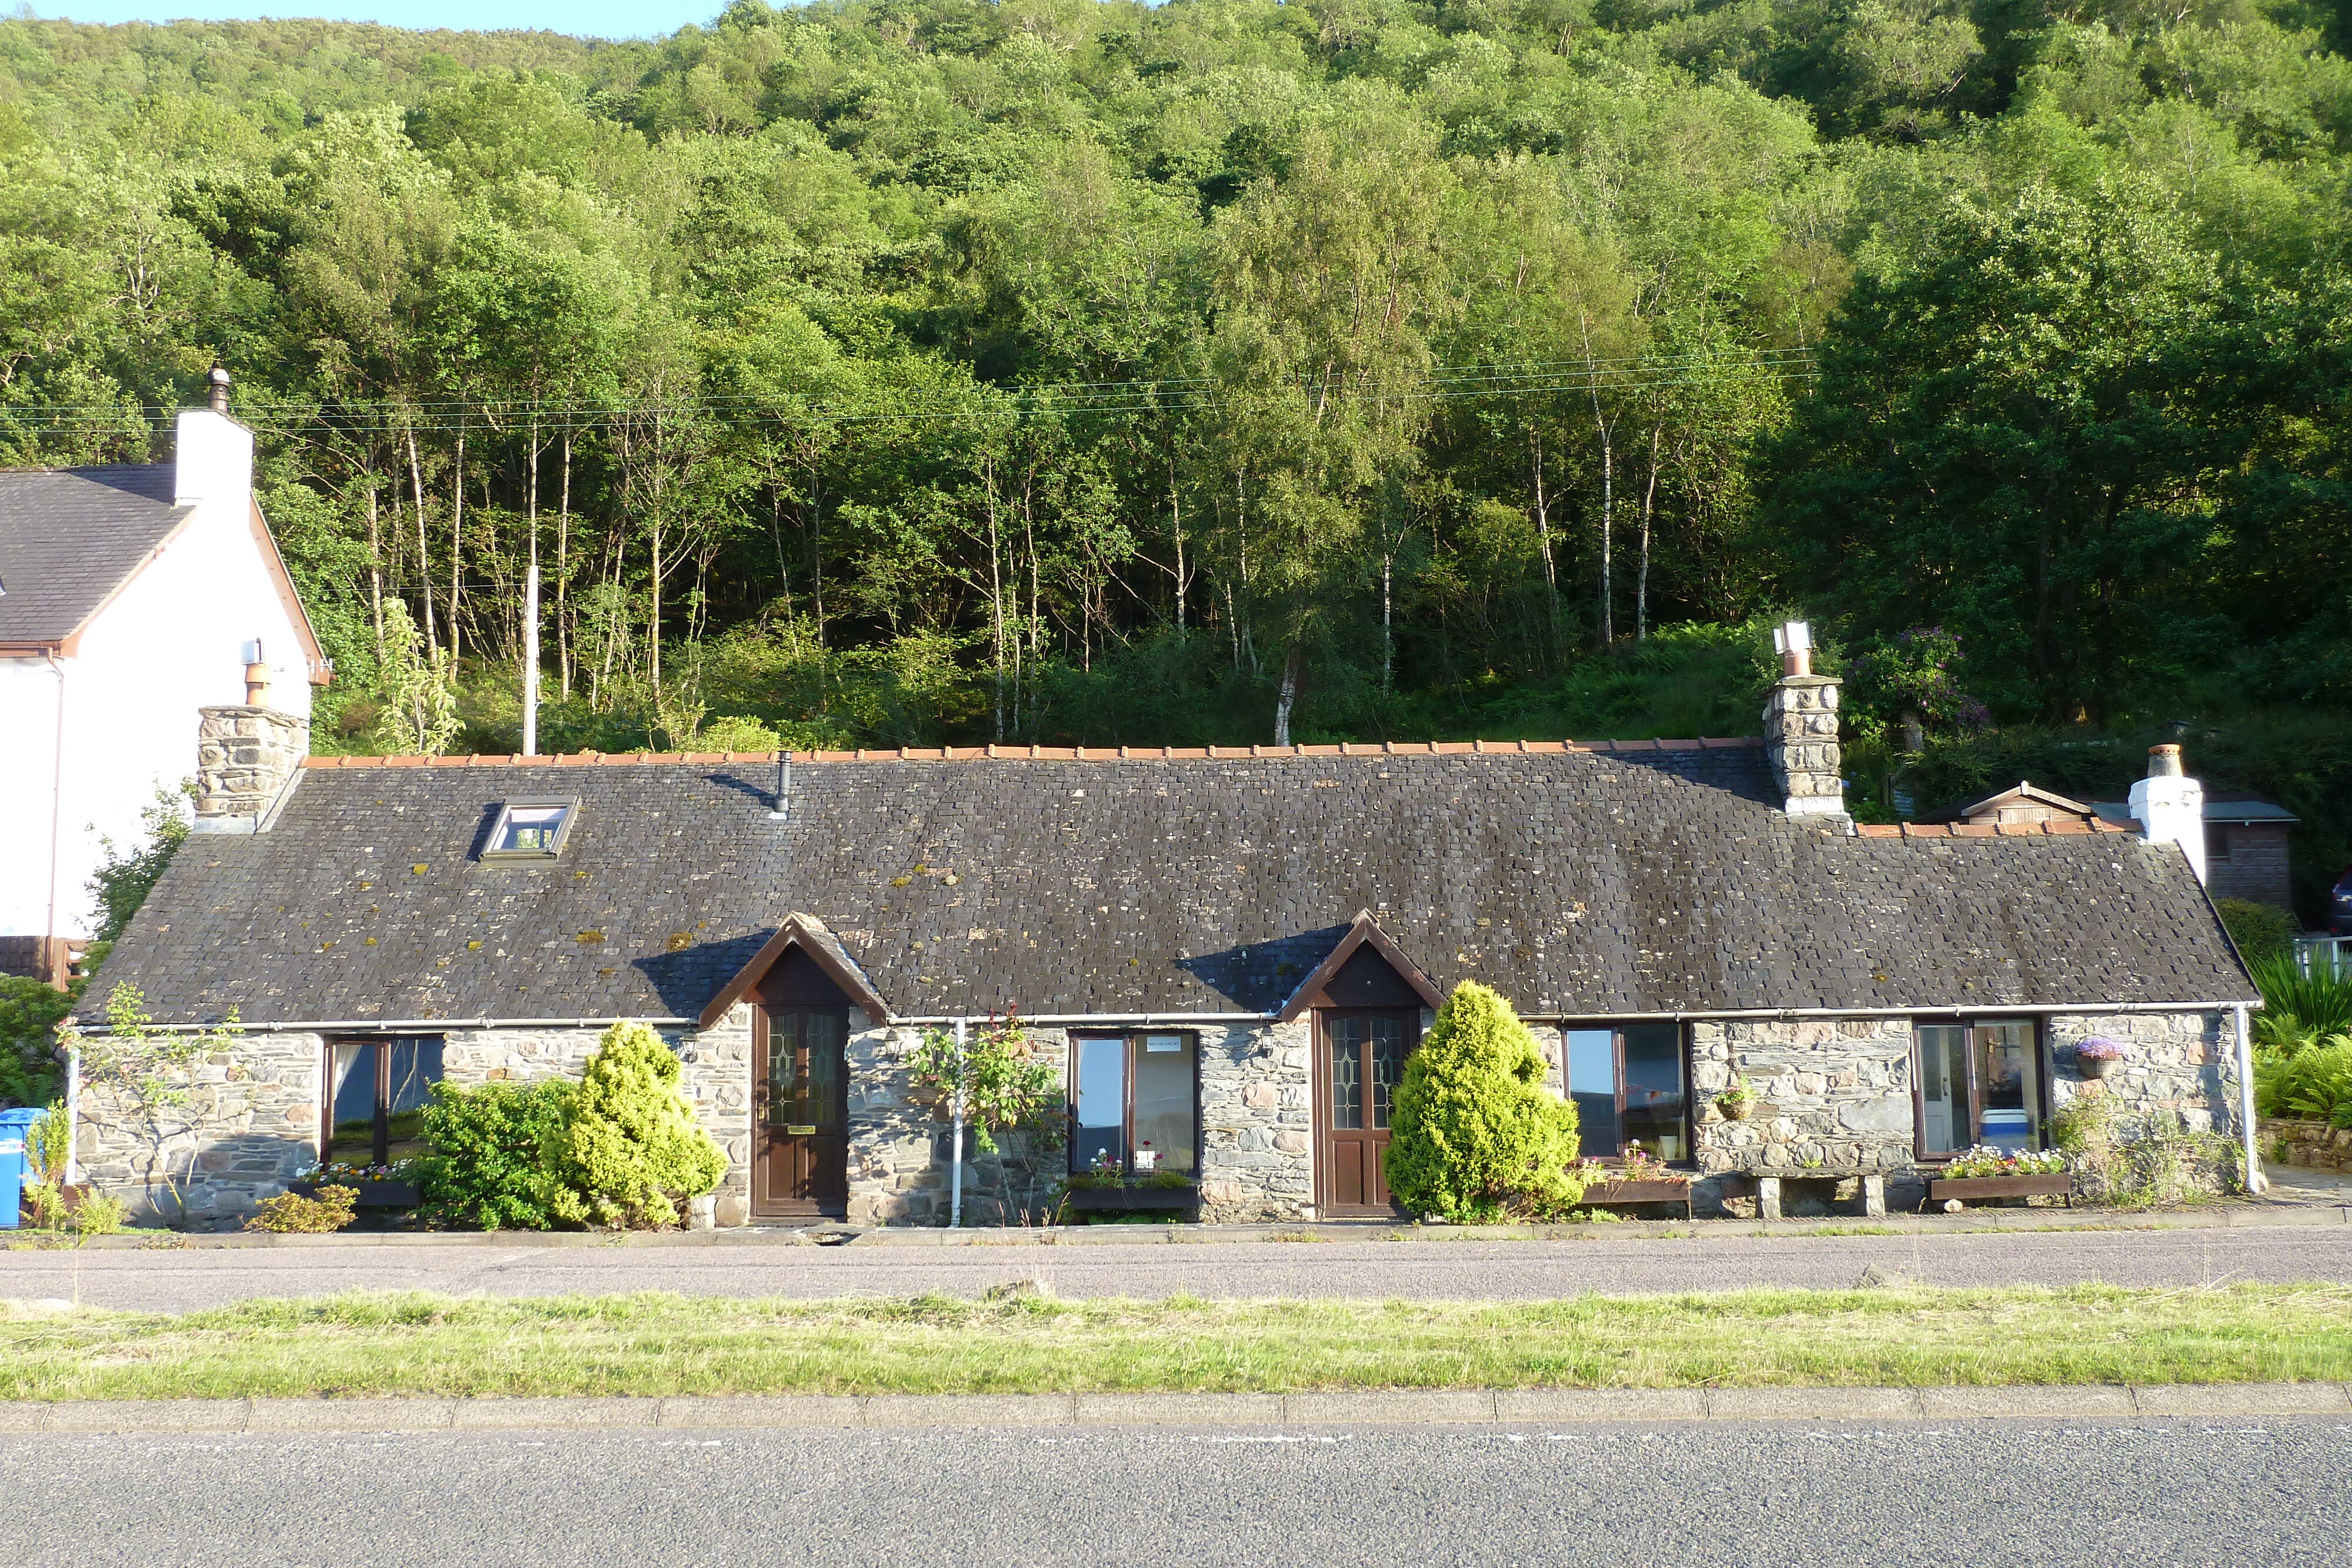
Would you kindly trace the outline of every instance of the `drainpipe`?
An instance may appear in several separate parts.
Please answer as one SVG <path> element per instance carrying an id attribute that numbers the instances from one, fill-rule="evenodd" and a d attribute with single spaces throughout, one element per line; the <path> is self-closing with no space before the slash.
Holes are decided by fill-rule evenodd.
<path id="1" fill-rule="evenodd" d="M 44 961 L 51 986 L 61 992 L 68 988 L 58 934 L 58 894 L 61 851 L 62 774 L 65 733 L 67 681 L 65 669 L 55 650 L 45 650 L 45 657 L 57 679 L 57 704 L 53 742 L 53 793 Z"/>
<path id="2" fill-rule="evenodd" d="M 967 1019 L 958 1017 L 953 1027 L 956 1059 L 956 1083 L 952 1109 L 950 1228 L 961 1228 L 963 1122 L 964 1117 L 963 1083 Z"/>
<path id="3" fill-rule="evenodd" d="M 78 1159 L 78 1117 L 80 1082 L 80 1053 L 78 1047 L 68 1051 L 66 1103 L 68 1122 L 68 1145 L 63 1181 L 66 1186 L 78 1185 L 79 1176 Z"/>
<path id="4" fill-rule="evenodd" d="M 2269 1183 L 2260 1168 L 2247 1005 L 2240 1003 L 2234 1007 L 2235 1043 L 2240 1084 L 2241 1113 L 2244 1150 L 2246 1191 L 2252 1196 L 2267 1190 Z"/>

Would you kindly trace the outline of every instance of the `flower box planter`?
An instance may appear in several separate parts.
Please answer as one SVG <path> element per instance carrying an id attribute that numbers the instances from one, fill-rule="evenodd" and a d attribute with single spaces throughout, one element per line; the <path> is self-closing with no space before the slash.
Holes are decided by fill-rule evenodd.
<path id="1" fill-rule="evenodd" d="M 289 1183 L 289 1190 L 302 1197 L 315 1199 L 320 1188 L 327 1186 L 342 1186 L 357 1191 L 354 1207 L 412 1208 L 419 1206 L 421 1199 L 418 1185 L 415 1182 L 395 1180 L 315 1181 L 305 1180 Z"/>
<path id="2" fill-rule="evenodd" d="M 1064 1202 L 1070 1212 L 1160 1212 L 1181 1213 L 1196 1209 L 1201 1200 L 1198 1186 L 1133 1186 L 1070 1188 Z"/>
<path id="3" fill-rule="evenodd" d="M 1938 1203 L 1954 1198 L 1965 1203 L 1993 1199 L 2041 1196 L 2064 1197 L 2070 1208 L 2074 1188 L 2073 1176 L 2063 1172 L 1982 1177 L 1933 1178 L 1929 1186 L 1929 1202 Z"/>
<path id="4" fill-rule="evenodd" d="M 1629 1207 L 1646 1204 L 1680 1204 L 1685 1207 L 1686 1219 L 1692 1217 L 1691 1182 L 1688 1177 L 1672 1176 L 1643 1179 L 1612 1179 L 1587 1188 L 1580 1202 L 1583 1206 L 1600 1207 Z"/>
<path id="5" fill-rule="evenodd" d="M 2123 1066 L 2123 1058 L 2078 1055 L 2075 1061 L 2083 1079 L 2094 1081 L 2106 1079 Z"/>

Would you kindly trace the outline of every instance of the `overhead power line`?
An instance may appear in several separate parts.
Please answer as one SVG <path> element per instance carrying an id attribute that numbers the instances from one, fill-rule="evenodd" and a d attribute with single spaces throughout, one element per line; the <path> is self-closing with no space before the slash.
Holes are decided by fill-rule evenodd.
<path id="1" fill-rule="evenodd" d="M 887 386 L 828 400 L 744 393 L 705 393 L 667 402 L 621 402 L 551 399 L 458 399 L 328 401 L 250 397 L 238 400 L 235 414 L 249 425 L 288 434 L 327 428 L 351 434 L 538 430 L 553 434 L 595 429 L 618 420 L 688 416 L 734 426 L 797 423 L 965 423 L 975 419 L 1062 414 L 1165 414 L 1288 393 L 1345 404 L 1441 402 L 1635 392 L 1726 383 L 1760 376 L 1810 381 L 1815 372 L 1810 350 L 1776 348 L 1737 354 L 1650 355 L 1440 367 L 1398 380 L 1324 389 L 1308 381 L 1258 387 L 1204 376 L 1016 385 Z M 133 414 L 121 404 L 86 403 L 0 408 L 0 422 L 52 428 L 121 429 Z M 154 423 L 177 410 L 142 407 L 136 416 Z"/>

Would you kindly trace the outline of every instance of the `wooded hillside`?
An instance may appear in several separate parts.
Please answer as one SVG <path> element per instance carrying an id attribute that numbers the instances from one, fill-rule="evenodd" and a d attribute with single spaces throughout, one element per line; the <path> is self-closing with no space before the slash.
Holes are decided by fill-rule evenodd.
<path id="1" fill-rule="evenodd" d="M 2305 880 L 2334 874 L 2352 778 L 2352 82 L 2344 13 L 2297 0 L 1797 0 L 1265 4 L 1263 0 L 856 0 L 780 12 L 743 0 L 710 26 L 646 45 L 293 22 L 106 27 L 0 21 L 0 463 L 74 463 L 148 456 L 217 354 L 265 447 L 266 502 L 338 665 L 320 745 L 514 748 L 523 568 L 535 547 L 546 578 L 544 749 L 1025 740 L 1162 743 L 1752 731 L 1765 617 L 1811 614 L 1849 674 L 1859 797 L 1883 813 L 1905 782 L 1888 730 L 1916 710 L 1934 745 L 1906 779 L 1915 796 L 2028 768 L 2062 788 L 2119 788 L 2147 739 L 2181 734 L 2210 779 L 2271 789 L 2303 810 Z"/>

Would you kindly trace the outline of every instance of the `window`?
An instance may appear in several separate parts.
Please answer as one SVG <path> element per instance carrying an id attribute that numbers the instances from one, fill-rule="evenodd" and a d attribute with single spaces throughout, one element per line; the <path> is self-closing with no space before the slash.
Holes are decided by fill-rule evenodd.
<path id="1" fill-rule="evenodd" d="M 1971 1024 L 1940 1023 L 1916 1025 L 1917 1153 L 1924 1159 L 1947 1155 L 1980 1144 L 2014 1151 L 2041 1148 L 2044 1098 L 2037 1026 L 2031 1020 L 2000 1020 Z"/>
<path id="2" fill-rule="evenodd" d="M 2231 859 L 2231 837 L 2227 827 L 2209 824 L 2205 829 L 2206 855 L 2209 862 Z"/>
<path id="3" fill-rule="evenodd" d="M 1072 1041 L 1072 1172 L 1115 1170 L 1122 1174 L 1193 1173 L 1197 1166 L 1197 1047 L 1192 1036 L 1169 1033 L 1140 1033 L 1122 1036 L 1079 1036 Z"/>
<path id="4" fill-rule="evenodd" d="M 1657 1159 L 1672 1162 L 1688 1158 L 1686 1078 L 1680 1026 L 1667 1023 L 1563 1030 L 1568 1090 L 1578 1110 L 1581 1150 L 1588 1157 L 1616 1159 L 1634 1142 Z"/>
<path id="5" fill-rule="evenodd" d="M 482 854 L 485 860 L 551 860 L 560 854 L 577 808 L 576 800 L 526 800 L 503 802 Z"/>
<path id="6" fill-rule="evenodd" d="M 429 1038 L 331 1041 L 328 1047 L 327 1136 L 321 1158 L 331 1163 L 382 1166 L 423 1151 L 421 1115 L 433 1086 L 443 1079 L 443 1040 Z"/>

